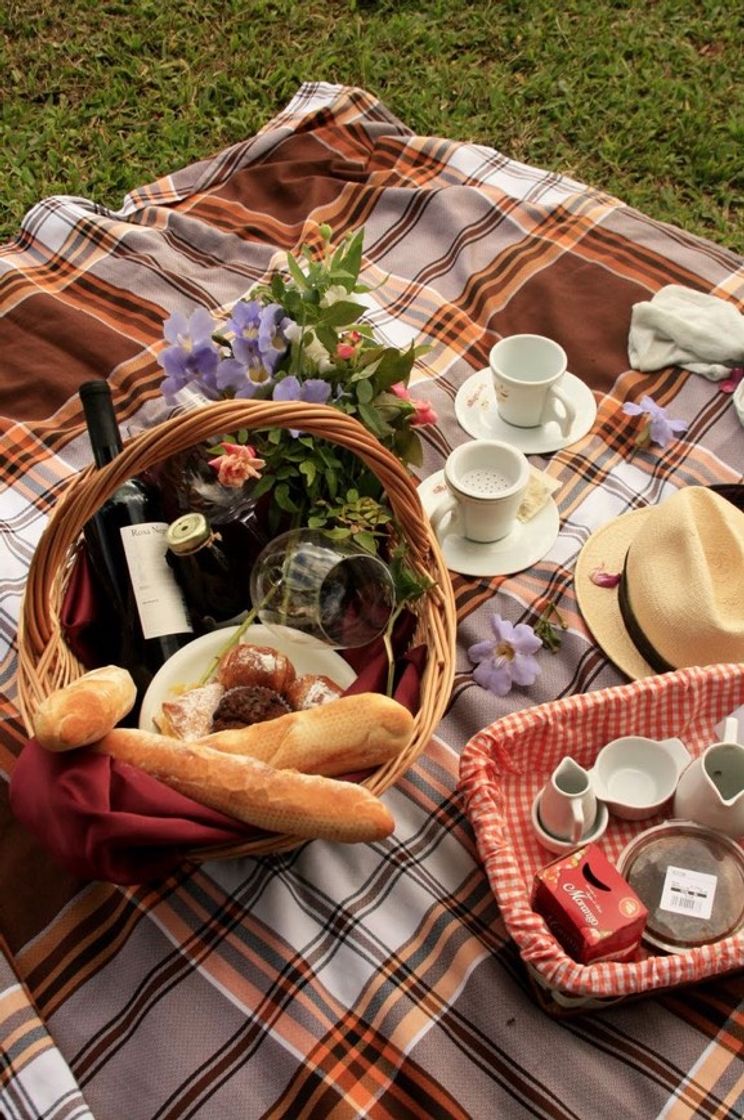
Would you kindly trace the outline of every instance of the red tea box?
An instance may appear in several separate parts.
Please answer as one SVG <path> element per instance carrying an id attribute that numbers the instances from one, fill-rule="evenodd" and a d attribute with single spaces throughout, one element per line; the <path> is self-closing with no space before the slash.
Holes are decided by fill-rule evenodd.
<path id="1" fill-rule="evenodd" d="M 600 960 L 622 960 L 631 956 L 639 944 L 649 913 L 634 891 L 596 844 L 591 843 L 550 863 L 535 875 L 531 901 L 534 910 L 544 918 L 551 931 L 569 955 L 579 963 L 587 964 Z"/>

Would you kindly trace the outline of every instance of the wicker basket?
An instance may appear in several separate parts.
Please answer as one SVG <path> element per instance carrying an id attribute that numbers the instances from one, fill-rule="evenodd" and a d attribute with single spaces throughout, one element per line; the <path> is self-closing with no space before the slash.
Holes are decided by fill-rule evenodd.
<path id="1" fill-rule="evenodd" d="M 59 619 L 62 601 L 75 549 L 84 524 L 126 479 L 206 439 L 239 429 L 296 428 L 332 441 L 357 454 L 381 481 L 394 513 L 407 539 L 411 567 L 435 580 L 435 585 L 421 600 L 412 644 L 426 643 L 428 653 L 412 740 L 403 754 L 365 779 L 364 784 L 377 795 L 390 787 L 424 749 L 446 706 L 453 681 L 456 619 L 452 586 L 437 543 L 422 509 L 414 481 L 394 456 L 356 420 L 326 405 L 275 402 L 225 401 L 188 412 L 146 431 L 129 441 L 114 461 L 100 471 L 90 467 L 74 478 L 50 519 L 31 562 L 19 629 L 19 704 L 27 730 L 31 733 L 31 714 L 44 696 L 77 678 L 85 670 L 64 642 Z M 236 845 L 204 848 L 191 854 L 198 860 L 264 854 L 287 850 L 302 842 L 296 838 L 277 834 Z"/>

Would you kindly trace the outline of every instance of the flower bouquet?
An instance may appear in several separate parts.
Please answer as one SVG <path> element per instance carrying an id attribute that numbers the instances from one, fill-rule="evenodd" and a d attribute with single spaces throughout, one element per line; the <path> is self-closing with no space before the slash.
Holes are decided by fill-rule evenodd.
<path id="1" fill-rule="evenodd" d="M 226 321 L 218 323 L 206 309 L 198 309 L 189 317 L 175 312 L 163 326 L 167 345 L 157 359 L 166 373 L 161 387 L 167 403 L 187 406 L 227 399 L 325 404 L 359 421 L 405 467 L 422 463 L 422 449 L 416 428 L 438 421 L 429 402 L 413 399 L 407 387 L 416 358 L 427 348 L 411 345 L 404 350 L 379 344 L 363 317 L 367 307 L 363 300 L 370 289 L 359 281 L 364 231 L 353 232 L 334 246 L 330 227 L 320 226 L 316 246 L 304 245 L 298 258 L 287 254 L 286 265 L 236 303 Z M 386 635 L 386 645 L 399 614 L 431 585 L 406 564 L 406 546 L 378 476 L 353 452 L 325 438 L 297 429 L 265 428 L 236 431 L 216 438 L 200 455 L 214 475 L 201 484 L 203 492 L 213 490 L 216 482 L 225 492 L 238 491 L 254 510 L 259 507 L 266 540 L 296 527 L 322 531 L 330 540 L 348 543 L 387 560 L 395 583 L 396 603 Z"/>
<path id="2" fill-rule="evenodd" d="M 179 403 L 185 395 L 193 400 L 247 399 L 326 404 L 356 418 L 406 466 L 421 464 L 421 447 L 416 428 L 438 420 L 429 403 L 413 399 L 407 388 L 415 359 L 426 348 L 411 346 L 404 350 L 379 344 L 362 317 L 367 308 L 359 298 L 371 289 L 359 282 L 364 230 L 349 235 L 334 248 L 329 227 L 320 226 L 318 252 L 305 244 L 299 259 L 287 254 L 287 272 L 278 271 L 235 304 L 228 320 L 219 325 L 205 308 L 188 317 L 176 312 L 165 322 L 164 333 L 168 345 L 157 358 L 166 374 L 161 387 L 167 403 Z M 209 462 L 224 487 L 239 487 L 246 484 L 254 502 L 269 494 L 267 517 L 271 533 L 300 526 L 322 529 L 337 539 L 352 537 L 357 544 L 373 553 L 389 532 L 391 516 L 378 479 L 355 455 L 327 441 L 297 430 L 271 429 L 248 436 L 245 431 L 232 432 L 209 448 Z"/>

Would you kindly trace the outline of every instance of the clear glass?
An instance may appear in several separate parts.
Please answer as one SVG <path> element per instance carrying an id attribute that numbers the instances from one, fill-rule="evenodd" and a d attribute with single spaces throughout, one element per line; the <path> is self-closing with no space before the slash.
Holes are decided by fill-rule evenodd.
<path id="1" fill-rule="evenodd" d="M 271 540 L 258 557 L 251 574 L 251 601 L 261 622 L 278 632 L 284 632 L 291 638 L 324 647 L 347 649 L 366 645 L 383 633 L 395 606 L 395 588 L 390 570 L 384 562 L 347 540 L 334 540 L 320 530 L 294 529 Z"/>

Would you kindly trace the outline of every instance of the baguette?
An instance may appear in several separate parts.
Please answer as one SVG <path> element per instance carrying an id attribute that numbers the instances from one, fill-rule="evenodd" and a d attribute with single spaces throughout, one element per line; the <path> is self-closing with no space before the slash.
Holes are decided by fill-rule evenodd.
<path id="1" fill-rule="evenodd" d="M 378 693 L 361 693 L 339 698 L 314 708 L 290 713 L 247 727 L 214 732 L 198 740 L 200 744 L 228 753 L 253 757 L 279 770 L 289 769 L 332 777 L 383 765 L 399 755 L 411 739 L 414 719 L 409 711 L 395 700 Z"/>
<path id="2" fill-rule="evenodd" d="M 128 671 L 114 664 L 87 672 L 72 683 L 49 694 L 40 704 L 33 717 L 34 734 L 40 745 L 51 751 L 64 751 L 94 743 L 114 727 L 133 707 L 136 697 L 136 686 Z"/>
<path id="3" fill-rule="evenodd" d="M 100 740 L 97 749 L 121 761 L 137 766 L 170 787 L 203 804 L 256 827 L 306 839 L 324 839 L 348 843 L 378 840 L 387 836 L 394 830 L 394 821 L 388 809 L 364 786 L 289 770 L 280 771 L 250 757 L 226 754 L 199 743 L 187 743 L 154 733 L 115 728 Z"/>

